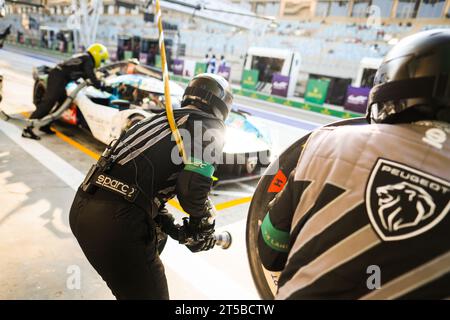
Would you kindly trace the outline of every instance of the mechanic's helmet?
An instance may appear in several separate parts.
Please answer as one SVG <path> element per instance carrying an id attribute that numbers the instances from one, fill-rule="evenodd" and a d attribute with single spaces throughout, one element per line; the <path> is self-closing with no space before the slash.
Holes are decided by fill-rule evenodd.
<path id="1" fill-rule="evenodd" d="M 181 102 L 181 106 L 184 107 L 188 105 L 193 105 L 206 112 L 210 113 L 223 120 L 227 118 L 232 106 L 233 98 L 231 87 L 228 82 L 221 76 L 209 73 L 204 73 L 196 76 L 190 81 L 185 91 Z"/>
<path id="2" fill-rule="evenodd" d="M 90 45 L 86 52 L 90 53 L 94 60 L 95 64 L 95 68 L 99 68 L 100 67 L 102 63 L 106 62 L 109 58 L 109 54 L 107 49 L 104 45 L 97 43 Z"/>
<path id="3" fill-rule="evenodd" d="M 434 120 L 450 122 L 450 30 L 437 29 L 422 32 L 412 35 L 403 39 L 391 49 L 384 59 L 375 76 L 374 85 L 370 93 L 366 117 L 369 122 L 376 123 L 405 123 L 423 120 Z"/>

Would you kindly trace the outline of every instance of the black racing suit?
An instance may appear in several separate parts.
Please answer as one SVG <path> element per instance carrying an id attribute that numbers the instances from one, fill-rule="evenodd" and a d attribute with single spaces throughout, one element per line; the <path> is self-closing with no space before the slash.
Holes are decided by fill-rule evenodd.
<path id="1" fill-rule="evenodd" d="M 183 136 L 186 151 L 192 150 L 188 157 L 198 159 L 186 165 L 182 164 L 176 145 L 172 138 L 165 113 L 140 122 L 129 130 L 120 140 L 112 155 L 114 162 L 107 174 L 122 181 L 138 186 L 139 192 L 137 199 L 131 203 L 116 193 L 99 188 L 92 195 L 79 189 L 73 202 L 70 214 L 70 226 L 88 260 L 102 277 L 117 299 L 168 299 L 169 295 L 164 270 L 156 248 L 155 225 L 153 220 L 166 201 L 176 195 L 183 209 L 193 217 L 202 217 L 206 215 L 206 200 L 212 184 L 213 167 L 210 161 L 198 161 L 202 156 L 200 152 L 207 151 L 209 147 L 214 146 L 216 154 L 222 154 L 225 125 L 222 121 L 207 113 L 197 110 L 183 108 L 175 111 L 174 115 L 181 132 L 185 129 L 194 138 L 194 131 L 198 136 L 193 141 Z M 213 131 L 213 142 L 204 140 L 199 136 L 208 130 Z"/>
<path id="2" fill-rule="evenodd" d="M 11 33 L 10 28 L 11 30 L 11 25 L 10 25 L 1 33 L 0 34 L 0 48 L 2 48 L 5 40 L 7 36 Z"/>
<path id="3" fill-rule="evenodd" d="M 98 88 L 101 88 L 101 83 L 97 78 L 94 71 L 95 67 L 93 57 L 88 53 L 84 53 L 75 55 L 71 58 L 59 64 L 49 72 L 47 83 L 47 89 L 41 101 L 36 105 L 36 109 L 30 116 L 31 119 L 40 119 L 48 115 L 56 102 L 60 105 L 64 102 L 67 97 L 66 92 L 66 85 L 70 82 L 81 78 L 90 80 L 93 85 Z"/>

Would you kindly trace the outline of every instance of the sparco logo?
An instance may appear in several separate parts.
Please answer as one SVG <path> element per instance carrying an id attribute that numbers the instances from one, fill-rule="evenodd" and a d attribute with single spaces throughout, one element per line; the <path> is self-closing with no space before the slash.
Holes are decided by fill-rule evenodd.
<path id="1" fill-rule="evenodd" d="M 367 211 L 371 222 L 378 235 L 385 241 L 401 240 L 413 237 L 428 231 L 440 222 L 447 214 L 450 208 L 450 183 L 444 180 L 400 163 L 379 158 L 372 171 L 366 189 L 365 194 Z"/>
<path id="2" fill-rule="evenodd" d="M 106 188 L 119 193 L 131 200 L 135 198 L 136 194 L 136 188 L 116 179 L 110 177 L 103 174 L 99 174 L 96 179 L 94 183 L 101 187 Z"/>

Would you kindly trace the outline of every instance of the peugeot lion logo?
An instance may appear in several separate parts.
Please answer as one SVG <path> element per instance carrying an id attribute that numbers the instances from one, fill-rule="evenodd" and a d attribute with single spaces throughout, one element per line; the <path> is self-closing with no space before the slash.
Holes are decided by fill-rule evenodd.
<path id="1" fill-rule="evenodd" d="M 450 210 L 450 182 L 430 174 L 397 162 L 379 158 L 371 171 L 365 192 L 365 201 L 367 213 L 372 226 L 383 241 L 395 241 L 408 239 L 422 234 L 439 224 L 445 217 Z"/>
<path id="2" fill-rule="evenodd" d="M 390 231 L 396 231 L 404 228 L 417 226 L 420 222 L 429 218 L 434 214 L 436 206 L 431 197 L 424 189 L 407 182 L 403 182 L 393 185 L 388 185 L 375 189 L 378 196 L 378 202 L 379 206 L 378 210 L 378 214 L 384 228 Z"/>

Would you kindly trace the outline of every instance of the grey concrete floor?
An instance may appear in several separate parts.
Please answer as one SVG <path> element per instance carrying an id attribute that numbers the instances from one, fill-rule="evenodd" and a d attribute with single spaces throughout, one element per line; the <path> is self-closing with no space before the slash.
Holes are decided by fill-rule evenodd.
<path id="1" fill-rule="evenodd" d="M 88 263 L 70 231 L 67 214 L 75 191 L 48 170 L 0 131 L 0 210 L 0 276 L 0 299 L 110 299 L 112 296 L 97 274 Z M 66 283 L 69 279 L 69 272 L 74 268 L 81 271 L 82 278 L 80 289 L 69 289 Z"/>

